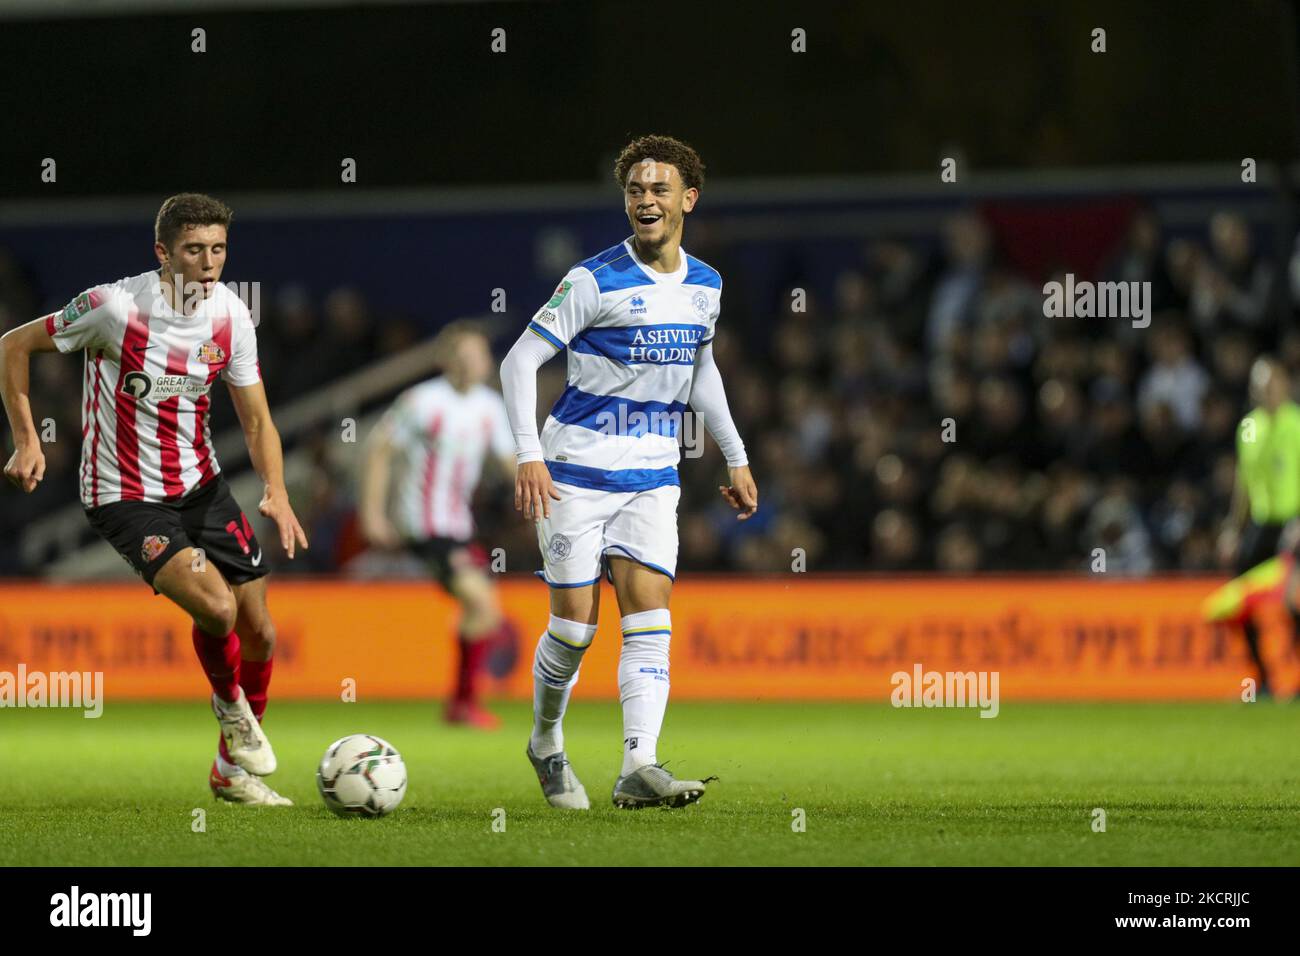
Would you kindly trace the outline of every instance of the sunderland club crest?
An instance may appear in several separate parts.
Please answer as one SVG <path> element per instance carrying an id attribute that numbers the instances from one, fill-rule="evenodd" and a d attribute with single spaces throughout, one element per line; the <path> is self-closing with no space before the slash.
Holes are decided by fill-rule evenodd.
<path id="1" fill-rule="evenodd" d="M 219 345 L 212 341 L 208 341 L 198 347 L 197 357 L 200 362 L 210 365 L 221 363 L 225 358 L 225 352 Z"/>
<path id="2" fill-rule="evenodd" d="M 141 553 L 142 558 L 145 563 L 150 563 L 157 559 L 166 549 L 170 539 L 163 535 L 151 535 L 143 538 Z"/>

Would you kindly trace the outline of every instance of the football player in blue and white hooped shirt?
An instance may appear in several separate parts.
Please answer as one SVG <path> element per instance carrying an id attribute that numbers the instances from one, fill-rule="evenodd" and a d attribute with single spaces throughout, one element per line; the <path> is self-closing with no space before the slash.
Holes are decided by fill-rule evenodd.
<path id="1" fill-rule="evenodd" d="M 502 386 L 517 452 L 515 505 L 537 524 L 546 582 L 550 587 L 550 618 L 534 657 L 534 726 L 527 751 L 551 806 L 586 810 L 590 801 L 565 757 L 561 721 L 584 654 L 596 632 L 601 574 L 609 573 L 619 602 L 623 642 L 618 675 L 624 720 L 623 767 L 612 796 L 616 807 L 683 806 L 702 796 L 707 780 L 677 780 L 658 764 L 656 748 L 669 693 L 670 595 L 676 567 L 679 437 L 687 406 L 700 415 L 726 457 L 730 482 L 719 490 L 744 520 L 757 511 L 757 492 L 710 348 L 720 310 L 721 278 L 716 271 L 681 248 L 684 216 L 696 206 L 704 169 L 694 149 L 668 136 L 645 136 L 626 146 L 615 166 L 633 236 L 574 267 L 531 321 L 501 366 Z M 567 347 L 567 387 L 550 412 L 540 437 L 535 426 L 537 368 Z"/>

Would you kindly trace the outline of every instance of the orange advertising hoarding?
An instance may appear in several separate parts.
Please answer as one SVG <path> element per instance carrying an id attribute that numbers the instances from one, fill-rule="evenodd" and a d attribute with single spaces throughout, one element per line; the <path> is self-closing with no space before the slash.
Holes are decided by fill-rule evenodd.
<path id="1" fill-rule="evenodd" d="M 685 577 L 673 593 L 672 693 L 676 699 L 822 698 L 888 700 L 897 671 L 998 671 L 1002 699 L 1235 698 L 1254 671 L 1237 628 L 1203 622 L 1199 604 L 1222 579 L 1104 580 L 1077 578 L 994 577 L 975 579 L 790 576 L 766 578 Z M 273 693 L 279 697 L 337 697 L 350 677 L 359 696 L 428 697 L 446 694 L 453 676 L 455 605 L 432 584 L 274 580 L 269 595 L 279 637 Z M 192 652 L 189 621 L 179 609 L 134 583 L 97 585 L 0 584 L 0 671 L 103 671 L 108 699 L 202 696 L 206 684 Z M 547 588 L 521 575 L 500 580 L 503 608 L 518 628 L 523 643 L 511 670 L 489 681 L 489 691 L 501 696 L 530 698 L 532 648 L 547 619 Z M 580 696 L 617 698 L 618 616 L 612 589 L 606 585 L 600 630 L 582 666 Z M 1264 647 L 1283 693 L 1297 688 L 1300 674 L 1280 607 L 1265 614 Z"/>

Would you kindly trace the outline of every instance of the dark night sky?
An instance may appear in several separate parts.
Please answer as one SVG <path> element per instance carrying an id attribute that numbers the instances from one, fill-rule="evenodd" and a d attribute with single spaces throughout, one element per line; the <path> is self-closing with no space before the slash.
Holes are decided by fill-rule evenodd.
<path id="1" fill-rule="evenodd" d="M 811 4 L 675 4 L 645 1 L 625 4 L 474 4 L 5 22 L 0 28 L 0 62 L 8 104 L 0 114 L 0 197 L 158 193 L 178 190 L 321 189 L 338 185 L 341 158 L 358 160 L 359 187 L 592 180 L 630 134 L 659 130 L 686 138 L 709 157 L 712 175 L 735 177 L 930 171 L 954 151 L 978 168 L 1011 168 L 1296 158 L 1295 20 L 1283 4 L 1258 0 L 1210 5 L 1161 3 Z M 48 155 L 58 160 L 58 184 L 39 182 L 40 161 Z M 1108 53 L 1090 52 L 1090 30 L 1108 29 Z M 490 30 L 506 29 L 508 53 L 489 52 Z M 791 53 L 791 29 L 807 30 L 808 53 Z M 206 29 L 208 53 L 190 52 L 192 28 Z"/>

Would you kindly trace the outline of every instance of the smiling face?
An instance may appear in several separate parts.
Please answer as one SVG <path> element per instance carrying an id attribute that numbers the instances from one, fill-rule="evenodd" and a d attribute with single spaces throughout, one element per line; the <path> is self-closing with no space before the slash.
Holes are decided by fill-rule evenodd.
<path id="1" fill-rule="evenodd" d="M 625 210 L 639 247 L 649 250 L 657 249 L 670 241 L 680 242 L 685 214 L 691 212 L 699 196 L 696 188 L 685 188 L 678 170 L 672 165 L 647 159 L 631 166 L 624 184 Z"/>
<path id="2" fill-rule="evenodd" d="M 200 287 L 205 300 L 211 295 L 222 273 L 227 253 L 227 231 L 224 225 L 186 226 L 169 249 L 160 242 L 155 243 L 155 252 L 161 265 L 163 277 L 170 284 L 176 282 L 179 275 L 180 289 L 188 299 Z"/>

